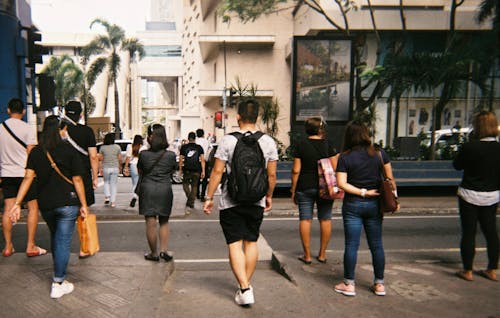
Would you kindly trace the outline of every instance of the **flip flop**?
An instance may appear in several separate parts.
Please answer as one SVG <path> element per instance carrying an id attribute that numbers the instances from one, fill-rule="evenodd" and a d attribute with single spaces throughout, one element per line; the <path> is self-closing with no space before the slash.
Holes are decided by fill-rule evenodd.
<path id="1" fill-rule="evenodd" d="M 298 256 L 298 260 L 299 260 L 305 264 L 308 265 L 312 264 L 312 261 L 309 260 L 309 261 L 304 258 L 304 256 L 300 256 L 299 258 Z"/>
<path id="2" fill-rule="evenodd" d="M 316 258 L 316 259 L 319 263 L 326 264 L 327 263 L 327 259 L 320 259 L 318 255 Z"/>
<path id="3" fill-rule="evenodd" d="M 473 279 L 471 277 L 467 276 L 465 272 L 463 271 L 459 271 L 455 273 L 456 276 L 464 280 L 469 281 L 473 281 Z"/>
<path id="4" fill-rule="evenodd" d="M 45 255 L 47 254 L 47 250 L 44 249 L 37 246 L 36 249 L 38 250 L 34 252 L 26 252 L 27 257 L 33 257 Z"/>
<path id="5" fill-rule="evenodd" d="M 498 282 L 498 278 L 489 273 L 488 271 L 484 270 L 479 270 L 477 273 L 478 275 L 488 279 L 494 281 Z"/>
<path id="6" fill-rule="evenodd" d="M 79 254 L 78 258 L 80 259 L 84 259 L 94 256 L 91 254 Z"/>
<path id="7" fill-rule="evenodd" d="M 5 249 L 2 252 L 3 257 L 9 257 L 11 256 L 15 253 L 15 249 L 13 248 L 9 251 Z"/>

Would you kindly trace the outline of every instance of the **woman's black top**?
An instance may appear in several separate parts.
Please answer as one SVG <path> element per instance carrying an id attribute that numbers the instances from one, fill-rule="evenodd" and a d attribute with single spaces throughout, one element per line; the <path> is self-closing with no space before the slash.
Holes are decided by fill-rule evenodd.
<path id="1" fill-rule="evenodd" d="M 318 189 L 318 170 L 317 161 L 322 158 L 328 158 L 336 155 L 336 152 L 332 143 L 324 139 L 304 139 L 299 141 L 295 147 L 294 157 L 301 159 L 301 168 L 296 187 L 296 191 L 300 191 L 313 188 Z"/>
<path id="2" fill-rule="evenodd" d="M 480 192 L 487 192 L 500 190 L 500 143 L 496 141 L 473 141 L 463 144 L 453 164 L 456 170 L 464 170 L 462 181 L 460 185 L 463 188 Z"/>
<path id="3" fill-rule="evenodd" d="M 75 187 L 63 179 L 51 166 L 50 162 L 41 146 L 35 146 L 28 157 L 27 168 L 35 171 L 36 175 L 37 183 L 38 203 L 41 210 L 49 210 L 65 206 L 79 206 L 80 202 L 76 194 Z M 83 176 L 86 172 L 85 167 L 79 154 L 68 142 L 61 142 L 54 150 L 50 151 L 52 158 L 62 173 L 71 180 L 73 176 Z"/>

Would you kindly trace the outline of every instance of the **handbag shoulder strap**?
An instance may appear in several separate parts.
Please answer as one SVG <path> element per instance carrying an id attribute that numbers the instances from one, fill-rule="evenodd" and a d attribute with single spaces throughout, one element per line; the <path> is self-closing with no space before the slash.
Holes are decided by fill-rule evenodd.
<path id="1" fill-rule="evenodd" d="M 387 180 L 387 178 L 384 167 L 384 164 L 381 151 L 377 151 L 381 162 L 381 173 L 383 177 L 383 180 Z"/>
<path id="2" fill-rule="evenodd" d="M 152 173 L 153 168 L 156 166 L 166 153 L 166 150 L 164 150 L 162 154 L 158 157 L 150 168 L 149 170 L 145 171 L 143 171 L 143 175 L 146 175 L 150 173 L 151 171 Z"/>
<path id="3" fill-rule="evenodd" d="M 4 121 L 2 124 L 12 137 L 20 144 L 25 148 L 27 148 L 26 142 L 25 144 L 20 138 L 16 136 L 13 132 Z"/>
<path id="4" fill-rule="evenodd" d="M 328 158 L 328 144 L 326 144 L 327 149 L 326 154 L 327 155 L 323 155 L 322 153 L 317 147 L 314 142 L 311 142 L 311 139 L 308 139 L 308 140 L 311 145 L 316 151 L 319 155 L 321 160 L 323 158 Z M 323 139 L 323 141 L 327 142 L 327 141 Z"/>
<path id="5" fill-rule="evenodd" d="M 73 182 L 62 173 L 54 161 L 52 157 L 48 151 L 47 150 L 46 155 L 50 162 L 52 168 L 68 183 L 73 185 Z"/>

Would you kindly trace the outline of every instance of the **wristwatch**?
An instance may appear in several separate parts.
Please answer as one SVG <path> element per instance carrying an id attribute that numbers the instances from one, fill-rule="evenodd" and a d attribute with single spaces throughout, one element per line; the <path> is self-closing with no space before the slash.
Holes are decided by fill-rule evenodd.
<path id="1" fill-rule="evenodd" d="M 205 201 L 213 201 L 213 197 L 205 197 Z"/>
<path id="2" fill-rule="evenodd" d="M 361 191 L 360 195 L 362 198 L 366 198 L 365 197 L 367 190 L 368 189 L 362 188 Z"/>

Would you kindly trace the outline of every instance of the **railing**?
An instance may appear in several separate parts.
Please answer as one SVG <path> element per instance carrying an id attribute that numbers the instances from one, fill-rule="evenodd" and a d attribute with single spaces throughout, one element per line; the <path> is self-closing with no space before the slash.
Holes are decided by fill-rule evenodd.
<path id="1" fill-rule="evenodd" d="M 414 187 L 437 186 L 458 186 L 462 177 L 462 171 L 458 171 L 453 168 L 451 161 L 392 161 L 393 173 L 397 183 L 398 187 Z M 290 188 L 291 184 L 291 174 L 292 162 L 288 161 L 284 162 L 278 162 L 277 173 L 277 188 Z"/>

